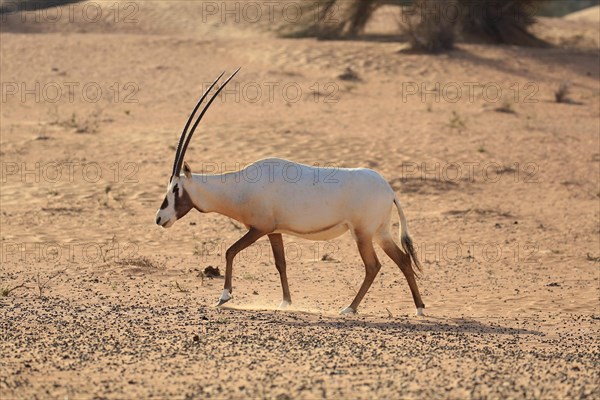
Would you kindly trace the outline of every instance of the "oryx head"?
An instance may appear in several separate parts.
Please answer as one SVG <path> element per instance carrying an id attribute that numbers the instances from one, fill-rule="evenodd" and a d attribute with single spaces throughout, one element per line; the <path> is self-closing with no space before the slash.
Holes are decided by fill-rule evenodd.
<path id="1" fill-rule="evenodd" d="M 165 197 L 161 206 L 156 215 L 156 223 L 165 228 L 172 226 L 176 221 L 186 215 L 192 208 L 197 207 L 187 191 L 186 190 L 186 185 L 192 178 L 192 174 L 188 165 L 184 162 L 184 158 L 187 148 L 194 133 L 199 123 L 211 104 L 220 92 L 226 85 L 236 74 L 240 69 L 239 67 L 218 89 L 209 100 L 191 128 L 189 133 L 186 138 L 187 131 L 193 119 L 201 104 L 222 76 L 224 72 L 215 80 L 202 96 L 193 110 L 188 120 L 180 137 L 177 148 L 172 173 L 169 180 Z M 182 165 L 184 174 L 181 175 Z"/>

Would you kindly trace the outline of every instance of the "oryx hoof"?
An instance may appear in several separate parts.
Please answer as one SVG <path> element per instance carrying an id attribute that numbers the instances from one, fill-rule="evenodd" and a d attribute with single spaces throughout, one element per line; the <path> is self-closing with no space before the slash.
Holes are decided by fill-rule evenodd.
<path id="1" fill-rule="evenodd" d="M 341 315 L 352 314 L 356 314 L 356 310 L 355 310 L 351 307 L 347 307 L 343 309 L 340 312 Z"/>
<path id="2" fill-rule="evenodd" d="M 424 316 L 424 313 L 423 308 L 417 308 L 416 311 L 416 316 Z"/>
<path id="3" fill-rule="evenodd" d="M 291 304 L 291 301 L 284 300 L 279 304 L 278 309 L 281 310 L 285 310 L 289 308 Z"/>
<path id="4" fill-rule="evenodd" d="M 224 289 L 224 290 L 220 298 L 218 303 L 217 303 L 216 307 L 218 307 L 222 305 L 232 299 L 232 297 L 228 289 Z"/>

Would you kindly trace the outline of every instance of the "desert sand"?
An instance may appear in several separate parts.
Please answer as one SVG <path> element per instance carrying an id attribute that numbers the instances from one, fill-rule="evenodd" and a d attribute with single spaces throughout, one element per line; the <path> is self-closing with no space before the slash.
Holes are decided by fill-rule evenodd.
<path id="1" fill-rule="evenodd" d="M 600 6 L 596 6 L 594 7 L 590 7 L 580 11 L 574 12 L 564 17 L 566 19 L 570 21 L 581 21 L 597 23 L 596 24 L 600 22 Z"/>
<path id="2" fill-rule="evenodd" d="M 436 56 L 407 53 L 405 43 L 369 36 L 362 40 L 325 41 L 280 38 L 274 29 L 293 20 L 281 16 L 281 3 L 272 22 L 266 14 L 254 23 L 250 14 L 224 16 L 199 1 L 116 2 L 65 5 L 60 14 L 17 13 L 3 18 L 0 39 L 2 97 L 0 116 L 1 198 L 0 398 L 357 398 L 554 398 L 599 398 L 599 236 L 600 114 L 598 23 L 543 18 L 534 30 L 554 45 L 546 49 L 459 43 L 454 51 Z M 258 159 L 275 156 L 309 164 L 374 168 L 389 181 L 401 200 L 424 270 L 418 283 L 426 305 L 425 317 L 416 317 L 408 286 L 397 266 L 378 249 L 382 269 L 355 316 L 340 316 L 337 311 L 351 303 L 365 271 L 350 234 L 328 242 L 311 242 L 284 236 L 293 306 L 289 311 L 277 311 L 282 291 L 266 237 L 239 255 L 234 265 L 234 299 L 221 309 L 215 307 L 224 279 L 203 277 L 206 266 L 224 268 L 225 249 L 245 233 L 242 225 L 219 215 L 193 212 L 166 231 L 153 222 L 164 195 L 179 134 L 196 99 L 221 71 L 239 67 L 243 68 L 204 119 L 185 157 L 195 173 L 232 170 Z M 394 22 L 384 8 L 367 32 L 386 32 Z M 555 102 L 561 84 L 570 87 L 564 102 Z"/>

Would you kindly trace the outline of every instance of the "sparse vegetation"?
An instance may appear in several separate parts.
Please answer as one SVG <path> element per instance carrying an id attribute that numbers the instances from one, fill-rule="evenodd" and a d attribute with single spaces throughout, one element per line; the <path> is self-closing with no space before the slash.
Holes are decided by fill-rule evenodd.
<path id="1" fill-rule="evenodd" d="M 144 256 L 140 256 L 138 257 L 125 259 L 121 260 L 117 260 L 115 263 L 116 265 L 129 266 L 133 266 L 146 269 L 158 269 L 162 267 L 157 264 L 149 258 Z"/>
<path id="2" fill-rule="evenodd" d="M 110 185 L 106 185 L 105 188 L 104 192 L 105 196 L 104 202 L 101 204 L 104 205 L 102 206 L 109 207 L 109 203 L 110 197 L 109 199 L 109 194 L 112 190 L 112 186 Z"/>
<path id="3" fill-rule="evenodd" d="M 448 121 L 448 126 L 452 129 L 454 129 L 460 131 L 466 129 L 466 122 L 456 111 L 452 111 L 452 115 L 449 122 Z"/>
<path id="4" fill-rule="evenodd" d="M 21 288 L 24 288 L 27 282 L 23 282 L 23 283 L 18 285 L 11 288 L 7 287 L 4 287 L 0 288 L 0 297 L 8 297 L 12 292 L 17 290 Z"/>
<path id="5" fill-rule="evenodd" d="M 501 105 L 494 110 L 501 113 L 513 114 L 517 114 L 513 107 L 513 103 L 507 99 L 504 99 Z"/>
<path id="6" fill-rule="evenodd" d="M 66 268 L 65 270 L 61 270 L 50 275 L 45 281 L 41 278 L 39 270 L 37 273 L 35 278 L 35 282 L 37 287 L 38 293 L 38 298 L 42 299 L 43 297 L 44 299 L 44 291 L 48 285 L 52 280 L 66 271 Z"/>
<path id="7" fill-rule="evenodd" d="M 357 73 L 350 67 L 347 67 L 344 71 L 344 72 L 339 75 L 338 78 L 342 80 L 355 82 L 357 81 L 361 81 L 361 79 Z"/>
<path id="8" fill-rule="evenodd" d="M 89 134 L 97 133 L 99 130 L 100 123 L 99 123 L 102 112 L 100 110 L 96 110 L 89 115 L 84 119 L 76 119 L 73 123 L 73 128 L 75 128 L 75 133 L 82 134 L 88 133 Z M 75 118 L 75 113 L 73 115 Z"/>
<path id="9" fill-rule="evenodd" d="M 571 103 L 572 101 L 569 97 L 571 83 L 567 81 L 562 81 L 564 82 L 561 82 L 558 88 L 555 92 L 555 101 L 558 103 Z"/>
<path id="10" fill-rule="evenodd" d="M 51 119 L 50 125 L 59 126 L 70 129 L 74 129 L 75 133 L 82 134 L 90 133 L 89 134 L 97 133 L 100 128 L 100 122 L 103 111 L 101 109 L 97 109 L 89 114 L 87 117 L 83 118 L 75 112 L 71 113 L 71 116 L 67 119 L 62 119 L 58 107 L 56 106 L 52 108 L 51 115 L 52 121 Z"/>
<path id="11" fill-rule="evenodd" d="M 257 278 L 253 275 L 249 273 L 244 273 L 244 276 L 243 274 L 242 279 L 247 280 L 251 282 L 253 282 L 257 280 Z"/>
<path id="12" fill-rule="evenodd" d="M 340 261 L 332 257 L 330 254 L 326 253 L 321 257 L 321 261 L 328 262 L 330 262 L 339 263 Z"/>
<path id="13" fill-rule="evenodd" d="M 175 281 L 175 288 L 176 288 L 178 292 L 183 293 L 189 293 L 189 290 L 182 287 L 178 282 L 179 281 Z"/>
<path id="14" fill-rule="evenodd" d="M 286 30 L 282 31 L 283 36 L 296 37 L 318 37 L 324 39 L 328 38 L 349 37 L 355 36 L 364 30 L 366 24 L 374 11 L 381 5 L 381 1 L 365 0 L 320 0 L 318 1 L 305 1 L 302 7 L 302 11 L 303 19 L 299 25 L 301 29 L 295 30 Z"/>
<path id="15" fill-rule="evenodd" d="M 586 254 L 586 258 L 588 261 L 595 262 L 600 262 L 600 256 L 593 256 L 588 253 Z"/>

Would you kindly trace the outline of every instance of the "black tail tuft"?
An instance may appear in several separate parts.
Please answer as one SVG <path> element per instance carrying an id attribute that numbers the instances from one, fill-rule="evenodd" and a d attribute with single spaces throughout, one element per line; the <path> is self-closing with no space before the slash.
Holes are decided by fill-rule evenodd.
<path id="1" fill-rule="evenodd" d="M 402 235 L 401 240 L 402 246 L 404 250 L 409 256 L 412 262 L 411 267 L 413 263 L 420 274 L 422 272 L 422 268 L 417 256 L 411 237 L 407 235 Z M 413 271 L 418 278 L 418 275 L 413 267 Z"/>

